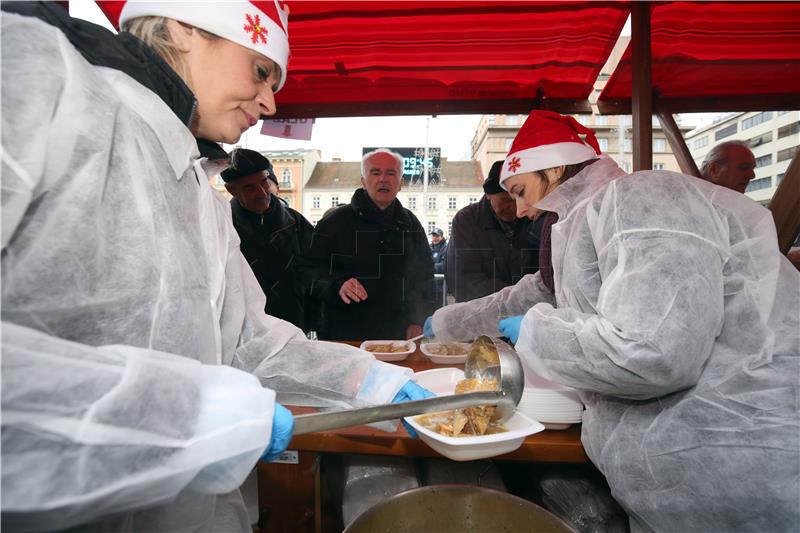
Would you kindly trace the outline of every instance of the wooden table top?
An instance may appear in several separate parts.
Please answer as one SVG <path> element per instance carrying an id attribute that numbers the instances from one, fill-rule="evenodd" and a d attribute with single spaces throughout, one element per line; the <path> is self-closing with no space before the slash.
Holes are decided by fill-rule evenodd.
<path id="1" fill-rule="evenodd" d="M 288 449 L 305 451 L 383 455 L 436 457 L 440 455 L 419 439 L 410 438 L 402 425 L 392 434 L 365 426 L 360 426 L 317 433 L 294 436 Z M 520 448 L 513 452 L 494 458 L 500 460 L 539 462 L 559 462 L 580 463 L 589 461 L 580 441 L 580 424 L 576 424 L 565 430 L 547 430 L 527 437 Z M 412 369 L 416 372 L 448 366 L 433 363 L 418 349 L 406 359 L 395 363 Z M 290 410 L 296 414 L 315 412 L 313 408 L 290 406 Z M 347 344 L 359 346 L 361 341 L 351 341 Z M 463 365 L 451 365 L 462 369 Z"/>

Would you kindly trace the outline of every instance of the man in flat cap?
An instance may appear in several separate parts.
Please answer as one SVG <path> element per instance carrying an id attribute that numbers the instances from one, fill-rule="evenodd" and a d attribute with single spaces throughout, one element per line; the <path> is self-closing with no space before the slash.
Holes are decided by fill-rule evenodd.
<path id="1" fill-rule="evenodd" d="M 448 291 L 453 294 L 458 303 L 485 296 L 515 283 L 524 275 L 538 271 L 538 249 L 530 241 L 531 226 L 537 222 L 517 218 L 515 201 L 499 185 L 499 176 L 503 160 L 494 163 L 483 185 L 484 195 L 481 200 L 461 209 L 454 217 L 448 247 L 446 266 L 446 279 Z"/>
<path id="2" fill-rule="evenodd" d="M 304 330 L 313 329 L 306 303 L 307 294 L 298 265 L 311 243 L 313 227 L 300 213 L 288 207 L 269 191 L 271 179 L 277 183 L 271 164 L 268 159 L 258 152 L 247 149 L 237 149 L 232 152 L 230 166 L 220 174 L 231 196 L 231 209 L 234 226 L 240 236 L 242 253 L 249 263 L 267 299 L 265 312 L 290 322 Z"/>

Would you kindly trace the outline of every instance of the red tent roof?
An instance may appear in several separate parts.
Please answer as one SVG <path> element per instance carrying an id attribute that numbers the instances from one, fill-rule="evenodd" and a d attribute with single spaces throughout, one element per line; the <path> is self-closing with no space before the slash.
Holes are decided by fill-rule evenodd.
<path id="1" fill-rule="evenodd" d="M 671 2 L 653 4 L 651 15 L 652 84 L 657 93 L 657 105 L 674 112 L 691 111 L 732 111 L 782 109 L 796 109 L 800 100 L 800 2 Z M 602 113 L 626 112 L 629 107 L 632 89 L 631 47 L 629 46 L 600 96 L 598 102 Z"/>
<path id="2" fill-rule="evenodd" d="M 539 97 L 538 105 L 566 112 L 589 111 L 587 97 L 623 26 L 629 11 L 628 2 L 547 2 L 487 0 L 481 1 L 289 1 L 291 53 L 287 83 L 277 97 L 279 117 L 306 117 L 449 113 L 527 113 Z M 114 24 L 122 4 L 98 2 Z"/>

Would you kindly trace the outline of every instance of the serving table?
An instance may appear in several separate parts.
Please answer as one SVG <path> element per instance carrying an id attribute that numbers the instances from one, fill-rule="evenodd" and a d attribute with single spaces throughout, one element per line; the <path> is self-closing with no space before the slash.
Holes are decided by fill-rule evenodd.
<path id="1" fill-rule="evenodd" d="M 388 433 L 365 426 L 353 427 L 295 436 L 288 445 L 288 463 L 258 463 L 259 496 L 259 526 L 262 531 L 325 531 L 322 509 L 323 494 L 320 467 L 320 453 L 358 454 L 419 457 L 441 457 L 419 439 L 411 439 L 401 424 L 396 432 Z M 589 461 L 580 442 L 580 424 L 561 431 L 547 430 L 527 437 L 519 449 L 492 459 L 500 461 L 517 461 L 547 463 L 585 463 Z M 431 362 L 418 348 L 404 361 L 394 363 L 411 368 L 416 372 L 448 366 Z M 287 406 L 295 414 L 314 412 L 314 408 Z M 361 341 L 347 341 L 350 345 L 359 346 Z M 462 369 L 464 365 L 451 365 Z"/>

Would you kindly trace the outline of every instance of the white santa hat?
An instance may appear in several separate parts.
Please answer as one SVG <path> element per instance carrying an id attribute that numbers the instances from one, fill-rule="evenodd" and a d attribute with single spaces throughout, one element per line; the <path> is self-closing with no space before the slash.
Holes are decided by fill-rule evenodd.
<path id="1" fill-rule="evenodd" d="M 502 168 L 500 175 L 500 184 L 505 189 L 504 181 L 511 176 L 566 165 L 577 164 L 598 157 L 601 153 L 594 131 L 582 125 L 570 116 L 565 116 L 549 111 L 533 110 L 516 135 Z M 580 134 L 585 135 L 585 140 L 581 139 Z"/>
<path id="2" fill-rule="evenodd" d="M 255 51 L 274 61 L 280 69 L 281 75 L 277 90 L 282 88 L 286 80 L 289 51 L 288 32 L 288 17 L 276 0 L 256 1 L 231 1 L 179 2 L 140 1 L 129 0 L 123 5 L 118 22 L 122 28 L 126 22 L 139 17 L 148 16 L 167 17 L 191 25 Z"/>

